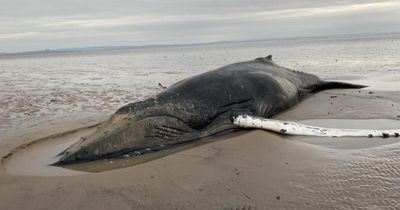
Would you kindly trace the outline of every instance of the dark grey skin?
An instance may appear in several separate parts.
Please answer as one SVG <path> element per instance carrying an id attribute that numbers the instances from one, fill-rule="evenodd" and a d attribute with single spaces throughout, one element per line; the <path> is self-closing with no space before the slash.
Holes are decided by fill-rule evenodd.
<path id="1" fill-rule="evenodd" d="M 129 104 L 120 108 L 102 127 L 97 129 L 94 133 L 72 145 L 63 152 L 60 159 L 56 164 L 66 164 L 108 158 L 112 158 L 127 154 L 142 154 L 148 152 L 152 152 L 194 141 L 220 133 L 237 129 L 231 122 L 232 116 L 240 114 L 245 114 L 268 118 L 295 105 L 306 96 L 321 90 L 337 88 L 362 88 L 366 86 L 337 82 L 331 82 L 323 81 L 314 75 L 295 71 L 276 65 L 269 55 L 268 57 L 232 64 L 180 81 L 154 97 L 141 101 Z"/>

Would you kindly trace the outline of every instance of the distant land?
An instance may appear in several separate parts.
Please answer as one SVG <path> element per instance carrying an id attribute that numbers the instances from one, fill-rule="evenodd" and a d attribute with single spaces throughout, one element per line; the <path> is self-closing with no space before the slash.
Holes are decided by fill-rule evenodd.
<path id="1" fill-rule="evenodd" d="M 106 51 L 127 50 L 134 49 L 157 48 L 177 47 L 194 46 L 210 45 L 223 44 L 236 43 L 247 42 L 262 41 L 260 40 L 247 40 L 245 41 L 223 41 L 215 42 L 201 43 L 179 44 L 157 44 L 149 45 L 127 46 L 100 46 L 92 47 L 72 48 L 50 49 L 39 50 L 35 51 L 30 51 L 10 53 L 4 53 L 0 52 L 0 56 L 5 56 L 24 55 L 28 55 L 57 53 L 80 52 L 89 52 Z"/>
<path id="2" fill-rule="evenodd" d="M 0 52 L 1 57 L 5 56 L 26 55 L 54 54 L 60 53 L 79 52 L 86 52 L 109 51 L 126 50 L 135 49 L 156 48 L 179 47 L 211 45 L 228 44 L 240 43 L 259 42 L 265 42 L 269 41 L 273 42 L 282 41 L 292 41 L 294 40 L 299 41 L 303 41 L 333 39 L 344 39 L 359 38 L 357 39 L 385 36 L 385 37 L 393 35 L 395 37 L 399 37 L 400 33 L 374 33 L 372 34 L 351 34 L 341 35 L 319 36 L 290 37 L 284 38 L 263 39 L 247 40 L 225 41 L 210 42 L 202 43 L 176 44 L 155 44 L 149 45 L 127 46 L 99 46 L 91 47 L 71 48 L 49 49 L 39 50 L 35 51 L 31 51 L 8 53 L 4 53 Z"/>

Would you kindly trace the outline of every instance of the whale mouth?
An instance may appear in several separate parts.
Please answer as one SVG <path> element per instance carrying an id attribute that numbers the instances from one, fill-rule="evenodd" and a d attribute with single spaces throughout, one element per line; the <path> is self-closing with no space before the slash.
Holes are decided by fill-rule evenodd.
<path id="1" fill-rule="evenodd" d="M 115 159 L 124 156 L 131 157 L 160 151 L 178 145 L 196 138 L 195 131 L 178 119 L 173 117 L 165 116 L 149 117 L 138 120 L 134 116 L 125 114 L 114 114 L 103 126 L 99 128 L 91 134 L 81 139 L 67 148 L 58 155 L 61 159 L 53 164 L 57 166 L 92 161 L 102 159 Z"/>
<path id="2" fill-rule="evenodd" d="M 208 122 L 207 125 L 200 129 L 194 128 L 190 126 L 185 122 L 177 117 L 163 115 L 157 116 L 152 116 L 140 118 L 132 114 L 115 114 L 98 129 L 88 136 L 83 138 L 64 150 L 58 155 L 60 159 L 52 165 L 58 166 L 93 161 L 103 159 L 117 159 L 121 157 L 130 157 L 141 156 L 150 153 L 155 153 L 164 150 L 175 150 L 176 147 L 181 147 L 187 144 L 192 144 L 201 139 L 205 138 L 237 129 L 229 119 L 229 112 L 224 111 Z"/>

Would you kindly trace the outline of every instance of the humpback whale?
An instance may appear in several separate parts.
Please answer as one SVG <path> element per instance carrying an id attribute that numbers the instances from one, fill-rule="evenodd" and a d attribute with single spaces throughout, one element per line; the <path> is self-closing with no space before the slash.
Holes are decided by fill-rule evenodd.
<path id="1" fill-rule="evenodd" d="M 174 146 L 185 144 L 224 132 L 228 132 L 240 129 L 234 122 L 238 116 L 244 115 L 265 118 L 269 118 L 295 105 L 308 96 L 321 90 L 340 88 L 363 88 L 367 86 L 334 81 L 325 81 L 314 75 L 293 70 L 277 65 L 270 56 L 257 58 L 253 60 L 235 63 L 185 79 L 165 89 L 159 94 L 142 101 L 130 103 L 118 109 L 103 126 L 90 135 L 81 139 L 59 154 L 60 158 L 56 164 L 60 165 L 122 156 L 128 154 L 140 154 L 157 151 Z"/>

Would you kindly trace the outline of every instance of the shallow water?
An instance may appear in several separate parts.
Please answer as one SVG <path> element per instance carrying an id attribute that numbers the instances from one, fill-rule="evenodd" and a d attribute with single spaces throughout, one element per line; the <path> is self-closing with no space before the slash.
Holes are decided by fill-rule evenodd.
<path id="1" fill-rule="evenodd" d="M 30 145 L 24 146 L 20 146 L 10 153 L 7 158 L 2 159 L 2 162 L 7 173 L 16 175 L 35 176 L 67 176 L 84 174 L 83 172 L 75 171 L 53 166 L 50 165 L 58 160 L 57 155 L 67 148 L 72 144 L 80 139 L 81 137 L 89 134 L 95 130 L 95 128 L 88 128 L 86 129 L 78 130 L 71 132 L 67 132 L 66 134 L 55 137 L 49 137 L 33 141 Z"/>
<path id="2" fill-rule="evenodd" d="M 0 56 L 0 132 L 5 132 L 10 129 L 23 128 L 33 124 L 45 116 L 60 117 L 80 112 L 111 113 L 121 106 L 129 102 L 140 100 L 153 95 L 161 91 L 157 83 L 168 86 L 184 78 L 210 70 L 230 63 L 252 59 L 272 54 L 275 62 L 286 67 L 315 74 L 323 78 L 342 80 L 351 80 L 369 85 L 372 89 L 391 90 L 399 90 L 397 82 L 400 77 L 400 58 L 398 53 L 400 48 L 400 34 L 344 36 L 337 37 L 292 39 L 226 44 L 179 47 L 155 48 L 83 53 L 71 53 L 21 56 Z"/>

